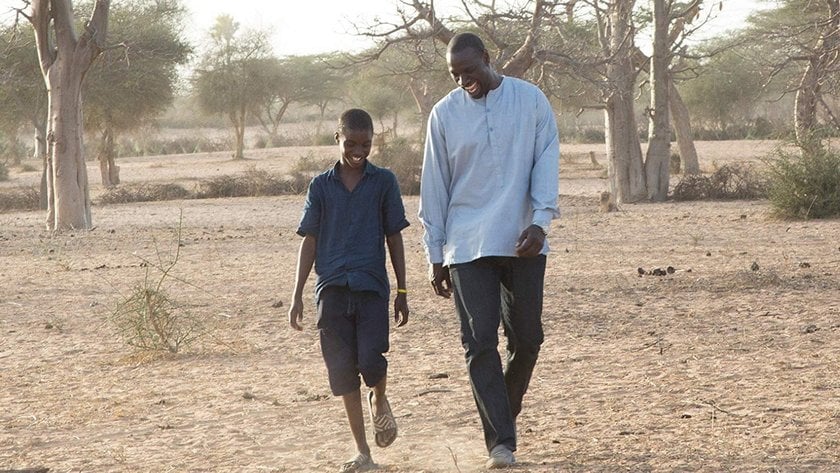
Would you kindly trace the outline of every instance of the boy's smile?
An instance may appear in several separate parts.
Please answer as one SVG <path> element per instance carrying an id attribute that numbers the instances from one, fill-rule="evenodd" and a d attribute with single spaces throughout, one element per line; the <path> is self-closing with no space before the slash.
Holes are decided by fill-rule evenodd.
<path id="1" fill-rule="evenodd" d="M 339 145 L 341 156 L 342 166 L 346 166 L 350 169 L 360 169 L 364 167 L 367 158 L 371 152 L 373 134 L 372 130 L 356 130 L 348 129 L 341 133 L 336 133 L 336 139 Z"/>

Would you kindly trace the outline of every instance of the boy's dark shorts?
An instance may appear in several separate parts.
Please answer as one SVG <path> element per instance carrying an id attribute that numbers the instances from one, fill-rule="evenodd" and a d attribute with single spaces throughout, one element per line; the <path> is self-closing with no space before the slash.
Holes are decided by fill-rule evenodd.
<path id="1" fill-rule="evenodd" d="M 317 308 L 317 326 L 319 330 L 321 350 L 326 366 L 331 390 L 334 395 L 339 396 L 358 390 L 360 385 L 359 374 L 369 388 L 379 383 L 387 372 L 387 361 L 383 354 L 389 350 L 389 313 L 388 300 L 371 291 L 352 291 L 346 286 L 328 286 L 321 291 Z"/>

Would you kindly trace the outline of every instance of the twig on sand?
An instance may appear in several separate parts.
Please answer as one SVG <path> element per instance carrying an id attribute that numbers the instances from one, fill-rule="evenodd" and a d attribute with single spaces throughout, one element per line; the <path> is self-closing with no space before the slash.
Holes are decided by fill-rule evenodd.
<path id="1" fill-rule="evenodd" d="M 429 394 L 436 393 L 444 393 L 451 392 L 453 391 L 449 389 L 437 388 L 432 388 L 434 389 L 430 389 L 419 392 L 417 395 L 419 397 Z"/>
<path id="2" fill-rule="evenodd" d="M 453 460 L 454 465 L 457 472 L 461 473 L 461 471 L 458 465 L 457 458 L 452 449 L 448 446 L 446 448 L 448 449 Z"/>

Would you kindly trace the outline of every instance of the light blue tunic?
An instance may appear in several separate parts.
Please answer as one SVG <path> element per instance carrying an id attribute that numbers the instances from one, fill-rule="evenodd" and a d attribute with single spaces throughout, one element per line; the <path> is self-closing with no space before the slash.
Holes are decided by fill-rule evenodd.
<path id="1" fill-rule="evenodd" d="M 424 229 L 424 244 L 429 262 L 447 265 L 468 262 L 485 256 L 516 256 L 516 243 L 523 230 L 533 223 L 548 228 L 552 219 L 559 217 L 558 202 L 559 139 L 553 111 L 546 97 L 538 87 L 526 81 L 504 76 L 501 85 L 480 99 L 473 99 L 461 88 L 455 89 L 435 105 L 429 118 L 422 173 L 419 217 Z M 547 242 L 541 253 L 548 253 Z"/>

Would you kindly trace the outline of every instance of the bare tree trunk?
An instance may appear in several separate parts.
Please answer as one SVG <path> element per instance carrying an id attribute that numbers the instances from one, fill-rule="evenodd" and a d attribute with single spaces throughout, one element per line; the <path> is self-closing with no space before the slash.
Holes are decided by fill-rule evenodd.
<path id="1" fill-rule="evenodd" d="M 425 136 L 425 129 L 432 109 L 437 99 L 429 93 L 428 83 L 425 81 L 419 81 L 413 77 L 409 82 L 409 89 L 415 101 L 420 118 L 421 130 L 420 128 L 419 136 Z"/>
<path id="2" fill-rule="evenodd" d="M 110 0 L 96 0 L 94 10 L 82 35 L 76 36 L 71 0 L 32 0 L 31 14 L 28 18 L 33 26 L 41 69 L 48 92 L 47 138 L 48 154 L 46 170 L 47 198 L 47 229 L 55 231 L 74 229 L 90 229 L 92 225 L 88 178 L 83 152 L 82 131 L 82 82 L 89 67 L 102 50 L 107 30 L 107 23 Z"/>
<path id="3" fill-rule="evenodd" d="M 106 127 L 102 135 L 102 141 L 98 158 L 100 165 L 100 172 L 103 186 L 109 188 L 120 184 L 119 171 L 119 167 L 115 163 L 115 143 L 113 131 L 110 127 Z"/>
<path id="4" fill-rule="evenodd" d="M 233 155 L 233 159 L 236 160 L 244 159 L 244 141 L 245 127 L 247 115 L 247 110 L 241 109 L 236 112 L 230 114 L 230 118 L 234 128 L 234 135 L 235 147 Z"/>
<path id="5" fill-rule="evenodd" d="M 636 202 L 647 198 L 643 161 L 638 134 L 634 108 L 634 96 L 635 70 L 631 59 L 632 31 L 630 24 L 633 0 L 617 0 L 609 4 L 610 31 L 608 39 L 610 60 L 606 67 L 606 72 L 609 90 L 606 99 L 605 121 L 606 129 L 606 142 L 610 190 L 619 203 Z"/>
<path id="6" fill-rule="evenodd" d="M 683 173 L 687 175 L 695 175 L 700 173 L 699 163 L 696 148 L 694 143 L 689 111 L 673 81 L 669 76 L 669 109 L 671 113 L 671 121 L 674 128 L 676 141 L 678 146 L 680 158 L 683 164 Z"/>
<path id="7" fill-rule="evenodd" d="M 47 202 L 52 210 L 47 226 L 51 230 L 90 229 L 92 224 L 87 171 L 83 150 L 81 83 L 82 74 L 64 73 L 53 82 L 59 84 L 57 88 L 60 93 L 50 92 L 49 114 L 50 118 L 48 139 L 51 143 L 52 158 L 48 172 L 48 182 L 53 189 L 52 198 Z M 69 72 L 73 70 L 72 63 L 63 68 L 59 57 L 57 70 L 65 69 Z"/>
<path id="8" fill-rule="evenodd" d="M 821 99 L 821 87 L 832 65 L 837 62 L 840 30 L 840 0 L 825 0 L 828 10 L 828 19 L 824 24 L 815 48 L 811 54 L 808 65 L 804 72 L 795 96 L 794 126 L 797 142 L 806 153 L 816 151 L 822 146 L 813 135 L 818 123 L 817 116 L 817 109 Z"/>
<path id="9" fill-rule="evenodd" d="M 657 202 L 666 201 L 669 183 L 670 137 L 668 70 L 669 57 L 668 36 L 668 12 L 666 11 L 665 0 L 651 0 L 652 7 L 654 14 L 654 30 L 653 53 L 650 59 L 650 76 L 651 98 L 648 148 L 645 163 L 645 169 L 647 189 L 647 195 L 650 200 Z"/>

